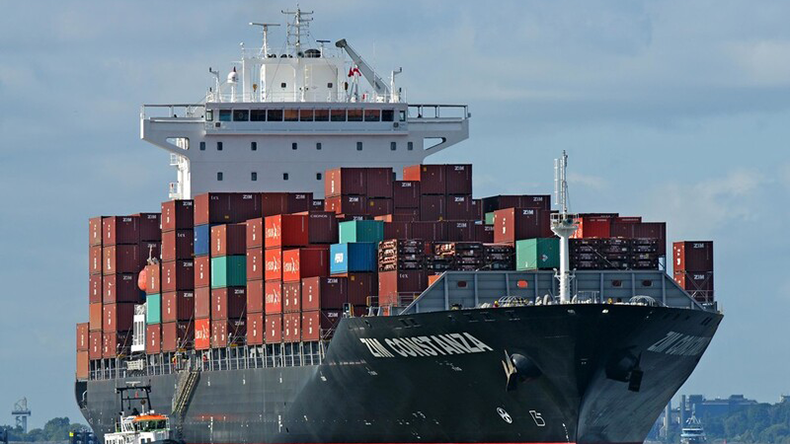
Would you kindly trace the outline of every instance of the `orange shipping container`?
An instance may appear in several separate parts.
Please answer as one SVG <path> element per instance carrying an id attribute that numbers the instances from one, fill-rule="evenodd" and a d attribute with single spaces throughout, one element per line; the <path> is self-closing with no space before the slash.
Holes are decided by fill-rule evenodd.
<path id="1" fill-rule="evenodd" d="M 79 323 L 76 327 L 76 351 L 83 351 L 87 352 L 89 349 L 89 323 Z"/>
<path id="2" fill-rule="evenodd" d="M 282 313 L 283 304 L 282 303 L 282 281 L 267 281 L 264 286 L 264 294 L 265 314 L 277 314 Z"/>
<path id="3" fill-rule="evenodd" d="M 102 331 L 103 313 L 103 308 L 102 303 L 93 303 L 89 304 L 89 331 Z"/>
<path id="4" fill-rule="evenodd" d="M 246 255 L 246 263 L 247 270 L 246 272 L 247 278 L 249 281 L 263 279 L 264 262 L 263 255 L 263 248 L 259 247 L 254 247 L 247 250 Z"/>
<path id="5" fill-rule="evenodd" d="M 76 356 L 76 378 L 79 380 L 87 380 L 89 377 L 89 370 L 90 360 L 88 351 L 77 351 Z"/>
<path id="6" fill-rule="evenodd" d="M 196 350 L 206 350 L 210 348 L 211 344 L 211 323 L 210 319 L 195 319 L 194 346 Z"/>
<path id="7" fill-rule="evenodd" d="M 260 313 L 264 311 L 264 307 L 263 303 L 264 299 L 264 282 L 261 280 L 247 281 L 247 311 L 250 313 Z"/>
<path id="8" fill-rule="evenodd" d="M 329 250 L 326 248 L 301 248 L 283 251 L 282 256 L 282 278 L 283 282 L 299 282 L 304 278 L 329 275 Z"/>
<path id="9" fill-rule="evenodd" d="M 146 339 L 145 350 L 147 354 L 157 354 L 161 352 L 161 324 L 153 324 L 146 327 Z"/>
<path id="10" fill-rule="evenodd" d="M 283 340 L 287 343 L 299 342 L 301 338 L 301 313 L 285 313 L 283 316 Z"/>
<path id="11" fill-rule="evenodd" d="M 91 360 L 102 359 L 102 348 L 103 342 L 102 335 L 101 331 L 91 331 L 89 334 L 89 356 Z"/>
<path id="12" fill-rule="evenodd" d="M 265 266 L 264 277 L 266 281 L 282 281 L 282 249 L 266 249 L 264 256 Z"/>
<path id="13" fill-rule="evenodd" d="M 252 345 L 262 345 L 264 342 L 264 317 L 263 313 L 249 313 L 247 316 L 247 344 Z"/>
<path id="14" fill-rule="evenodd" d="M 265 218 L 265 243 L 267 249 L 275 248 L 307 246 L 309 242 L 308 229 L 308 216 L 304 214 L 290 214 L 271 216 Z"/>

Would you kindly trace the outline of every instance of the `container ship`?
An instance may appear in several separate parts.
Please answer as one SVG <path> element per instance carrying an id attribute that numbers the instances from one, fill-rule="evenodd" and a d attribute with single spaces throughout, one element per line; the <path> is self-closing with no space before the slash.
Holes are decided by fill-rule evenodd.
<path id="1" fill-rule="evenodd" d="M 178 177 L 160 211 L 89 219 L 89 322 L 77 325 L 76 401 L 99 438 L 116 431 L 121 404 L 115 394 L 143 383 L 149 410 L 169 416 L 173 438 L 189 444 L 478 442 L 487 443 L 641 443 L 667 402 L 694 370 L 722 319 L 713 295 L 713 247 L 711 241 L 675 241 L 668 254 L 665 224 L 612 213 L 571 214 L 567 209 L 566 156 L 557 159 L 554 194 L 473 196 L 471 164 L 426 164 L 425 157 L 467 139 L 470 115 L 466 105 L 409 104 L 393 70 L 385 81 L 347 41 L 314 40 L 310 35 L 311 12 L 291 10 L 280 50 L 269 45 L 269 33 L 277 24 L 250 23 L 263 31 L 261 48 L 242 48 L 242 57 L 226 75 L 210 68 L 215 83 L 200 104 L 143 105 L 140 138 L 169 152 Z"/>

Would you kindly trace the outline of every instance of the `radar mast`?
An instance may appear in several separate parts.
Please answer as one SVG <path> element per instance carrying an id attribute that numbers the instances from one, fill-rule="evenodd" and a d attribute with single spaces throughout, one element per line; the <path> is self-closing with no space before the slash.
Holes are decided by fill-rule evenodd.
<path id="1" fill-rule="evenodd" d="M 560 303 L 568 303 L 571 301 L 570 290 L 570 282 L 572 278 L 570 274 L 569 251 L 569 238 L 577 230 L 577 216 L 568 212 L 568 187 L 566 178 L 567 160 L 568 156 L 563 149 L 562 157 L 555 159 L 555 190 L 556 204 L 559 208 L 559 213 L 551 214 L 551 229 L 560 239 L 560 269 L 558 274 L 560 299 Z"/>

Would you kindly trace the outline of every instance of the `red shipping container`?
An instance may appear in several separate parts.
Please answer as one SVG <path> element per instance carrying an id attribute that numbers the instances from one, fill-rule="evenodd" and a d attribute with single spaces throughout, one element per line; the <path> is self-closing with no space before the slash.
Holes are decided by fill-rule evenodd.
<path id="1" fill-rule="evenodd" d="M 475 236 L 474 241 L 478 242 L 489 243 L 494 243 L 494 225 L 476 224 L 474 229 L 475 231 Z"/>
<path id="2" fill-rule="evenodd" d="M 263 279 L 264 271 L 264 250 L 260 247 L 255 247 L 247 250 L 246 255 L 246 272 L 247 280 L 256 280 Z"/>
<path id="3" fill-rule="evenodd" d="M 190 290 L 195 288 L 195 279 L 196 275 L 195 266 L 196 261 L 190 260 L 178 260 L 171 262 L 162 263 L 162 276 L 161 291 L 166 292 L 185 290 Z"/>
<path id="4" fill-rule="evenodd" d="M 101 302 L 97 303 L 89 303 L 89 329 L 91 332 L 96 331 L 102 331 L 103 315 L 103 306 Z"/>
<path id="5" fill-rule="evenodd" d="M 103 248 L 103 267 L 102 271 L 104 275 L 108 275 L 120 273 L 138 273 L 142 268 L 140 261 L 139 249 L 137 245 L 117 245 Z"/>
<path id="6" fill-rule="evenodd" d="M 211 307 L 212 303 L 211 298 L 211 291 L 209 287 L 202 287 L 194 289 L 194 303 L 195 311 L 194 315 L 195 319 L 209 319 L 211 316 Z"/>
<path id="7" fill-rule="evenodd" d="M 247 249 L 258 248 L 262 248 L 264 245 L 264 218 L 254 218 L 256 219 L 251 219 L 246 222 L 246 233 L 245 240 Z"/>
<path id="8" fill-rule="evenodd" d="M 348 273 L 344 275 L 347 280 L 348 303 L 349 303 L 355 306 L 364 305 L 368 305 L 368 297 L 373 296 L 378 294 L 378 277 L 377 273 Z"/>
<path id="9" fill-rule="evenodd" d="M 101 331 L 91 331 L 89 334 L 89 358 L 93 360 L 102 359 L 102 352 L 103 340 Z"/>
<path id="10" fill-rule="evenodd" d="M 302 329 L 301 334 L 301 340 L 307 342 L 330 338 L 342 318 L 342 314 L 341 310 L 322 310 L 318 311 L 303 312 L 301 322 Z"/>
<path id="11" fill-rule="evenodd" d="M 102 245 L 105 247 L 123 244 L 137 244 L 139 241 L 139 217 L 135 216 L 111 216 L 102 220 L 102 226 L 103 240 Z"/>
<path id="12" fill-rule="evenodd" d="M 266 314 L 265 319 L 266 328 L 265 335 L 265 343 L 278 343 L 282 342 L 283 338 L 282 331 L 282 324 L 283 318 L 282 314 Z"/>
<path id="13" fill-rule="evenodd" d="M 370 216 L 375 216 L 393 213 L 394 210 L 392 198 L 370 198 L 370 196 L 367 200 L 367 214 Z"/>
<path id="14" fill-rule="evenodd" d="M 193 260 L 194 268 L 194 288 L 207 287 L 210 285 L 210 258 L 207 256 L 198 256 Z"/>
<path id="15" fill-rule="evenodd" d="M 333 197 L 343 195 L 365 195 L 367 191 L 367 172 L 365 168 L 338 168 L 325 171 L 325 197 Z"/>
<path id="16" fill-rule="evenodd" d="M 86 351 L 77 351 L 76 368 L 75 376 L 77 380 L 85 380 L 89 379 L 90 373 L 90 360 L 89 353 L 86 349 Z"/>
<path id="17" fill-rule="evenodd" d="M 351 215 L 363 215 L 367 214 L 367 200 L 365 196 L 361 195 L 343 195 L 341 196 L 330 196 L 325 199 L 325 210 L 338 214 Z"/>
<path id="18" fill-rule="evenodd" d="M 265 243 L 267 249 L 290 247 L 306 246 L 309 242 L 308 229 L 308 217 L 304 214 L 298 215 L 290 214 L 288 215 L 282 215 L 270 216 L 265 218 Z"/>
<path id="19" fill-rule="evenodd" d="M 89 274 L 91 275 L 102 274 L 102 270 L 103 256 L 102 257 L 103 250 L 101 246 L 93 246 L 89 248 Z"/>
<path id="20" fill-rule="evenodd" d="M 139 241 L 161 241 L 161 213 L 140 213 L 136 215 L 139 219 Z"/>
<path id="21" fill-rule="evenodd" d="M 161 254 L 161 258 L 164 263 L 178 259 L 192 259 L 194 254 L 194 234 L 192 229 L 183 229 L 179 230 L 173 230 L 162 233 Z"/>
<path id="22" fill-rule="evenodd" d="M 411 222 L 384 222 L 384 239 L 411 239 Z"/>
<path id="23" fill-rule="evenodd" d="M 392 198 L 393 194 L 393 170 L 390 168 L 365 168 L 367 174 L 366 181 L 367 182 L 365 194 L 369 197 L 382 198 Z"/>
<path id="24" fill-rule="evenodd" d="M 673 243 L 673 258 L 674 256 L 673 267 L 675 272 L 681 271 L 698 272 L 702 272 L 713 271 L 713 241 L 682 241 Z"/>
<path id="25" fill-rule="evenodd" d="M 102 334 L 102 357 L 106 359 L 113 358 L 124 355 L 128 355 L 131 347 L 132 340 L 132 336 L 131 332 L 112 332 L 106 333 L 106 332 Z"/>
<path id="26" fill-rule="evenodd" d="M 392 221 L 409 221 L 411 222 L 420 220 L 420 216 L 421 214 L 419 208 L 412 209 L 400 208 L 395 208 L 394 212 L 391 216 Z"/>
<path id="27" fill-rule="evenodd" d="M 138 245 L 139 256 L 138 263 L 138 271 L 140 270 L 148 264 L 149 260 L 154 260 L 161 261 L 161 242 L 157 241 L 141 241 Z"/>
<path id="28" fill-rule="evenodd" d="M 411 230 L 412 238 L 423 240 L 427 242 L 445 240 L 446 236 L 446 223 L 441 221 L 435 221 L 431 222 L 424 221 L 420 222 L 411 222 Z"/>
<path id="29" fill-rule="evenodd" d="M 162 303 L 161 314 L 163 323 L 182 321 L 188 321 L 194 317 L 195 309 L 195 300 L 194 291 L 171 291 L 162 294 Z"/>
<path id="30" fill-rule="evenodd" d="M 172 200 L 161 203 L 161 229 L 163 233 L 175 230 L 180 230 L 193 229 L 194 225 L 193 212 L 194 206 L 192 200 Z"/>
<path id="31" fill-rule="evenodd" d="M 614 217 L 612 223 L 613 224 L 617 223 L 620 224 L 641 223 L 642 221 L 642 217 L 638 216 L 634 216 L 636 217 Z"/>
<path id="32" fill-rule="evenodd" d="M 223 287 L 225 288 L 211 289 L 212 304 L 211 313 L 212 320 L 231 319 L 243 317 L 246 310 L 247 297 L 246 292 L 246 287 Z"/>
<path id="33" fill-rule="evenodd" d="M 299 342 L 301 338 L 301 314 L 297 312 L 298 313 L 283 313 L 283 340 L 287 343 Z"/>
<path id="34" fill-rule="evenodd" d="M 103 305 L 103 313 L 102 330 L 104 333 L 113 332 L 129 331 L 133 328 L 134 307 L 135 303 L 116 303 Z"/>
<path id="35" fill-rule="evenodd" d="M 282 281 L 269 281 L 264 283 L 264 302 L 265 312 L 267 315 L 272 314 L 282 313 L 283 306 L 282 295 Z"/>
<path id="36" fill-rule="evenodd" d="M 666 222 L 643 222 L 636 224 L 632 224 L 633 228 L 633 238 L 641 238 L 658 239 L 658 254 L 662 256 L 666 255 Z"/>
<path id="37" fill-rule="evenodd" d="M 328 248 L 316 248 L 312 247 L 287 250 L 283 251 L 282 256 L 282 278 L 283 282 L 299 282 L 304 278 L 316 276 L 329 276 L 329 253 Z"/>
<path id="38" fill-rule="evenodd" d="M 674 274 L 674 280 L 685 290 L 690 293 L 701 292 L 712 293 L 714 290 L 714 280 L 712 271 L 702 272 L 676 271 Z"/>
<path id="39" fill-rule="evenodd" d="M 420 220 L 425 221 L 440 221 L 446 219 L 446 197 L 443 195 L 421 195 L 420 214 Z"/>
<path id="40" fill-rule="evenodd" d="M 194 340 L 194 328 L 190 322 L 168 322 L 162 324 L 162 352 L 174 352 L 176 351 L 190 348 Z"/>
<path id="41" fill-rule="evenodd" d="M 388 271 L 379 273 L 379 305 L 383 306 L 387 305 L 404 306 L 411 302 L 421 293 L 426 289 L 428 284 L 427 277 L 427 272 L 420 270 L 410 270 L 406 271 Z"/>
<path id="42" fill-rule="evenodd" d="M 264 324 L 264 317 L 263 313 L 249 313 L 247 316 L 247 345 L 260 345 L 264 344 L 265 327 Z"/>
<path id="43" fill-rule="evenodd" d="M 312 199 L 309 211 L 324 211 L 324 199 Z"/>
<path id="44" fill-rule="evenodd" d="M 264 300 L 264 281 L 262 280 L 247 281 L 247 311 L 250 313 L 256 313 L 263 312 L 264 308 L 263 302 Z"/>
<path id="45" fill-rule="evenodd" d="M 307 214 L 308 220 L 308 244 L 332 244 L 338 242 L 339 230 L 337 219 L 335 213 L 326 211 L 312 211 Z"/>
<path id="46" fill-rule="evenodd" d="M 211 227 L 211 235 L 210 256 L 215 257 L 220 257 L 234 255 L 241 255 L 245 254 L 246 246 L 246 225 L 242 223 L 237 224 L 228 224 Z"/>
<path id="47" fill-rule="evenodd" d="M 258 216 L 266 217 L 281 214 L 288 214 L 302 212 L 311 210 L 313 202 L 313 193 L 296 193 L 274 192 L 261 193 L 262 205 L 262 211 Z"/>
<path id="48" fill-rule="evenodd" d="M 394 208 L 419 208 L 420 204 L 420 181 L 412 181 L 404 180 L 402 181 L 394 181 L 393 188 L 393 204 Z"/>
<path id="49" fill-rule="evenodd" d="M 103 289 L 102 276 L 100 275 L 90 275 L 89 280 L 89 303 L 102 303 L 102 293 Z"/>
<path id="50" fill-rule="evenodd" d="M 482 210 L 483 207 L 481 199 L 472 199 L 472 207 L 473 219 L 477 221 L 485 221 L 485 215 Z"/>
<path id="51" fill-rule="evenodd" d="M 205 319 L 195 319 L 194 338 L 194 348 L 197 350 L 208 350 L 211 346 L 211 320 L 207 318 Z"/>
<path id="52" fill-rule="evenodd" d="M 282 281 L 282 249 L 268 249 L 264 251 L 264 263 L 265 267 L 264 272 L 264 279 L 267 281 Z"/>
<path id="53" fill-rule="evenodd" d="M 147 354 L 157 354 L 161 353 L 162 349 L 161 345 L 162 341 L 162 337 L 161 324 L 146 325 L 146 339 L 145 350 Z"/>
<path id="54" fill-rule="evenodd" d="M 284 282 L 282 287 L 283 309 L 283 313 L 299 312 L 301 309 L 300 293 L 302 283 L 297 281 L 298 282 Z"/>
<path id="55" fill-rule="evenodd" d="M 473 200 L 471 195 L 446 195 L 445 214 L 447 220 L 475 220 L 475 212 L 473 206 Z"/>
<path id="56" fill-rule="evenodd" d="M 481 199 L 482 206 L 481 210 L 483 214 L 501 209 L 514 208 L 534 208 L 546 210 L 551 210 L 551 199 L 550 195 L 499 195 Z"/>
<path id="57" fill-rule="evenodd" d="M 153 263 L 145 266 L 142 273 L 145 283 L 145 294 L 161 294 L 161 268 L 160 263 Z M 112 302 L 108 300 L 104 302 Z"/>
<path id="58" fill-rule="evenodd" d="M 539 238 L 543 237 L 546 222 L 543 214 L 543 210 L 531 208 L 510 208 L 495 211 L 494 220 L 494 243 L 513 243 L 517 240 L 526 239 Z"/>
<path id="59" fill-rule="evenodd" d="M 112 304 L 117 302 L 126 303 L 141 303 L 144 299 L 142 292 L 138 287 L 137 276 L 134 274 L 116 274 L 103 277 L 103 302 L 106 304 Z"/>
<path id="60" fill-rule="evenodd" d="M 233 213 L 231 209 L 231 198 L 234 193 L 205 193 L 195 197 L 194 200 L 193 222 L 195 226 L 213 223 L 217 224 L 222 223 L 233 223 Z"/>
<path id="61" fill-rule="evenodd" d="M 239 344 L 243 343 L 246 336 L 246 316 L 245 318 L 228 320 L 211 320 L 212 332 L 211 346 L 214 348 L 223 348 L 233 344 Z"/>
<path id="62" fill-rule="evenodd" d="M 446 165 L 415 165 L 403 167 L 403 180 L 416 181 L 420 181 L 421 194 L 425 195 L 429 194 L 442 195 L 446 194 Z"/>
<path id="63" fill-rule="evenodd" d="M 445 240 L 450 241 L 475 241 L 475 225 L 474 221 L 455 221 L 447 221 L 446 224 L 447 235 Z"/>
<path id="64" fill-rule="evenodd" d="M 89 351 L 89 323 L 78 323 L 76 330 L 77 335 L 76 336 L 77 340 L 76 345 L 76 351 Z"/>
<path id="65" fill-rule="evenodd" d="M 607 238 L 611 237 L 611 226 L 612 218 L 602 217 L 589 217 L 583 216 L 577 219 L 578 227 L 575 233 L 570 238 Z"/>
<path id="66" fill-rule="evenodd" d="M 445 166 L 446 192 L 449 195 L 467 195 L 471 196 L 472 192 L 472 164 L 449 164 Z"/>
<path id="67" fill-rule="evenodd" d="M 342 277 L 314 277 L 303 279 L 301 283 L 301 310 L 306 311 L 325 309 L 341 309 L 344 304 L 348 302 L 348 278 Z"/>
<path id="68" fill-rule="evenodd" d="M 108 216 L 100 216 L 89 219 L 89 246 L 101 246 L 103 239 L 103 220 Z"/>

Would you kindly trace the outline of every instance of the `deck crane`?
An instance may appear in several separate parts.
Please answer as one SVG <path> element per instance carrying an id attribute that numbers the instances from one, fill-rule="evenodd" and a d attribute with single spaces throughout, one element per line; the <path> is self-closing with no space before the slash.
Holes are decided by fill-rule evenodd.
<path id="1" fill-rule="evenodd" d="M 335 44 L 336 47 L 344 49 L 357 66 L 361 74 L 371 85 L 377 94 L 386 96 L 390 96 L 390 89 L 386 84 L 374 71 L 354 49 L 349 45 L 345 39 L 340 39 Z"/>

